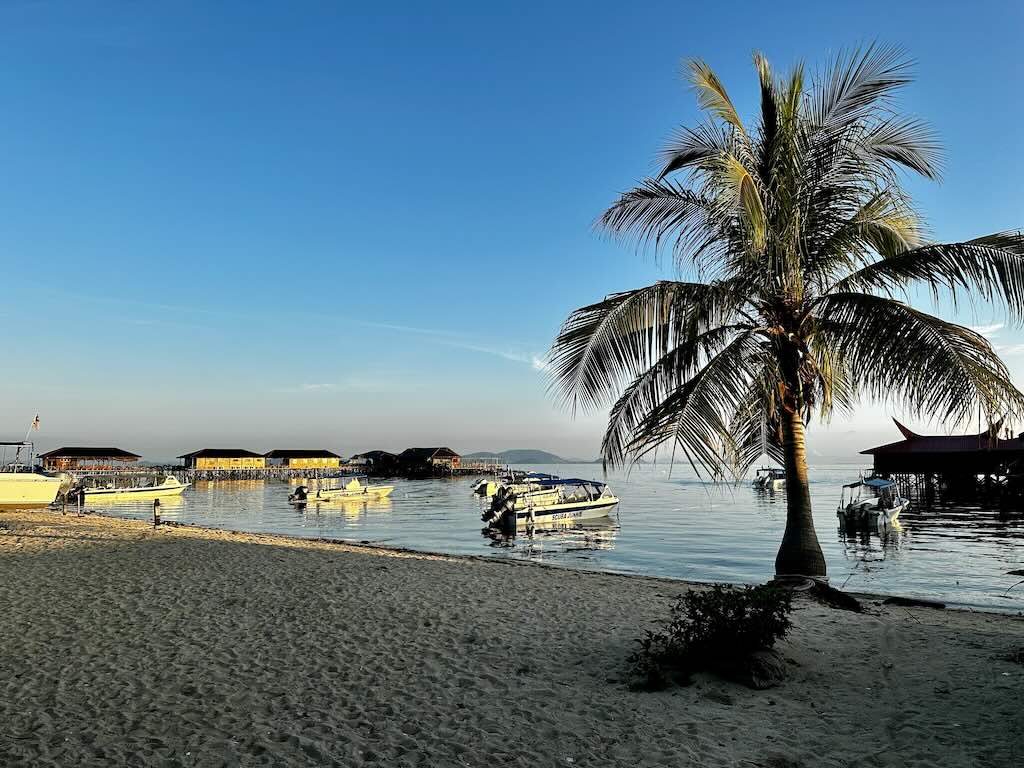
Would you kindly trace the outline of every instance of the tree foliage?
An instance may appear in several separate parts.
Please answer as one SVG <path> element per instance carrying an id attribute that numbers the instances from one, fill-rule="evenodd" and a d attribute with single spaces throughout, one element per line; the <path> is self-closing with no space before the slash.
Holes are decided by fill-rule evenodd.
<path id="1" fill-rule="evenodd" d="M 553 390 L 574 409 L 611 408 L 601 450 L 607 467 L 626 464 L 670 443 L 699 471 L 718 477 L 744 474 L 766 448 L 775 458 L 783 459 L 782 414 L 797 413 L 804 423 L 852 411 L 863 398 L 904 407 L 914 416 L 955 425 L 984 415 L 991 419 L 1024 413 L 1024 399 L 988 341 L 977 333 L 909 306 L 915 285 L 956 302 L 992 301 L 1016 316 L 1024 307 L 1024 237 L 1018 232 L 998 233 L 959 243 L 933 243 L 902 182 L 911 173 L 938 180 L 941 164 L 936 136 L 924 122 L 897 112 L 893 96 L 910 81 L 910 66 L 899 49 L 875 45 L 838 56 L 809 80 L 801 64 L 780 77 L 761 54 L 753 56 L 760 87 L 760 110 L 755 124 L 745 125 L 715 72 L 701 60 L 688 61 L 687 74 L 707 122 L 677 130 L 659 156 L 660 172 L 621 195 L 599 219 L 599 226 L 614 237 L 671 253 L 681 271 L 695 275 L 694 282 L 669 281 L 613 295 L 571 313 L 555 341 L 550 355 Z"/>

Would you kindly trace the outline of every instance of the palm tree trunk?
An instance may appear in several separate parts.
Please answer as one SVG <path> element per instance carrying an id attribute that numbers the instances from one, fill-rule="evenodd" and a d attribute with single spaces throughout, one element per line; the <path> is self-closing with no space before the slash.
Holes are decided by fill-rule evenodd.
<path id="1" fill-rule="evenodd" d="M 826 577 L 826 564 L 815 531 L 809 489 L 805 445 L 805 427 L 798 409 L 785 409 L 782 426 L 784 444 L 787 503 L 787 519 L 785 531 L 775 564 L 776 576 L 797 575 L 819 578 Z"/>

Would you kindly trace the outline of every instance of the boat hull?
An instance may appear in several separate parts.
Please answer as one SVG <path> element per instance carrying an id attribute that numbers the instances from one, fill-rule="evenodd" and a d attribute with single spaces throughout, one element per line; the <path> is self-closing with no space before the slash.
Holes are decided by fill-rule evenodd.
<path id="1" fill-rule="evenodd" d="M 38 507 L 47 506 L 55 501 L 63 481 L 58 477 L 52 477 L 30 472 L 15 472 L 13 473 L 0 473 L 0 506 L 11 507 Z"/>
<path id="2" fill-rule="evenodd" d="M 180 484 L 174 485 L 132 488 L 85 489 L 84 493 L 86 501 L 127 500 L 144 500 L 181 495 L 189 484 Z"/>
<path id="3" fill-rule="evenodd" d="M 539 505 L 516 511 L 516 526 L 534 523 L 541 523 L 590 519 L 608 516 L 613 507 L 619 503 L 619 499 L 613 496 L 587 501 L 545 505 Z"/>
<path id="4" fill-rule="evenodd" d="M 844 525 L 851 527 L 868 525 L 877 526 L 895 525 L 898 521 L 900 514 L 908 508 L 910 503 L 908 499 L 902 499 L 891 508 L 885 509 L 877 507 L 862 507 L 841 509 L 837 510 L 837 516 Z"/>
<path id="5" fill-rule="evenodd" d="M 370 486 L 359 490 L 336 489 L 328 490 L 322 490 L 315 494 L 311 494 L 304 500 L 308 503 L 378 499 L 387 498 L 394 491 L 394 486 Z"/>

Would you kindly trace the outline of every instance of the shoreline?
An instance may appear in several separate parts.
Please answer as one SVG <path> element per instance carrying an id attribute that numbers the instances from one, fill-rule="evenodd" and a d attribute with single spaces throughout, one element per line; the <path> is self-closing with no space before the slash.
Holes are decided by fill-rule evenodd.
<path id="1" fill-rule="evenodd" d="M 678 584 L 688 587 L 705 587 L 717 584 L 728 584 L 734 586 L 752 586 L 752 583 L 739 581 L 721 582 L 648 575 L 634 572 L 589 568 L 524 558 L 505 557 L 494 555 L 451 553 L 374 543 L 366 540 L 351 540 L 319 537 L 315 538 L 281 533 L 265 533 L 210 526 L 187 522 L 166 520 L 161 522 L 161 526 L 189 528 L 196 530 L 300 542 L 316 542 L 372 551 L 377 550 L 388 552 L 472 561 L 537 567 L 557 570 L 590 574 L 603 574 Z M 888 598 L 905 598 L 943 604 L 943 609 L 978 614 L 990 614 L 998 616 L 1024 616 L 1024 609 L 1017 607 L 997 608 L 990 606 L 951 601 L 947 598 L 921 597 L 899 592 L 883 593 L 851 591 L 846 593 L 862 601 L 879 602 Z M 94 510 L 86 510 L 81 516 L 95 516 L 115 520 L 133 522 L 151 528 L 153 524 L 139 518 L 117 516 Z M 48 512 L 61 515 L 59 511 L 47 507 Z M 69 510 L 67 516 L 78 515 Z M 0 507 L 0 521 L 4 510 Z"/>
<path id="2" fill-rule="evenodd" d="M 150 523 L 98 514 L 78 515 L 48 511 L 0 513 L 0 763 L 6 766 L 128 765 L 219 766 L 557 766 L 561 768 L 717 766 L 788 768 L 847 768 L 852 765 L 1011 766 L 1024 754 L 1024 722 L 1019 713 L 1024 667 L 1009 657 L 1024 647 L 1024 620 L 1009 614 L 867 605 L 861 615 L 828 608 L 805 598 L 795 600 L 792 631 L 778 646 L 786 661 L 787 679 L 779 688 L 757 691 L 699 674 L 693 685 L 651 693 L 630 690 L 627 658 L 645 629 L 666 618 L 677 594 L 703 585 L 661 578 L 576 570 L 525 561 L 445 555 L 176 524 L 154 529 Z"/>

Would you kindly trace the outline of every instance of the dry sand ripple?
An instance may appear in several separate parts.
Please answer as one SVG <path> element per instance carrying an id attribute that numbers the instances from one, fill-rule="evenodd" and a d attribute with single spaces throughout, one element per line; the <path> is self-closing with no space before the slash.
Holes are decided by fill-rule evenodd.
<path id="1" fill-rule="evenodd" d="M 876 606 L 862 617 L 809 604 L 799 607 L 792 636 L 783 645 L 791 677 L 782 688 L 758 693 L 707 677 L 686 688 L 651 694 L 627 690 L 624 661 L 641 629 L 662 616 L 685 583 L 567 571 L 492 561 L 428 556 L 181 527 L 152 528 L 144 523 L 89 516 L 79 518 L 47 512 L 0 512 L 0 766 L 631 766 L 1010 766 L 1024 763 L 1024 668 L 1004 657 L 1024 644 L 1024 621 L 1017 617 Z"/>

